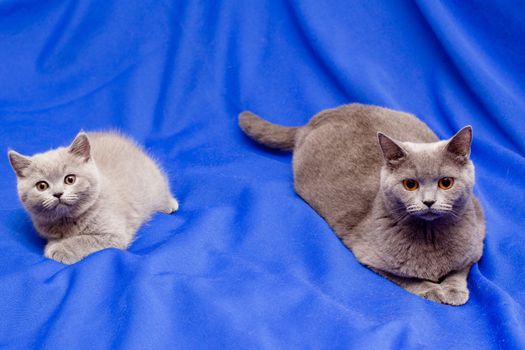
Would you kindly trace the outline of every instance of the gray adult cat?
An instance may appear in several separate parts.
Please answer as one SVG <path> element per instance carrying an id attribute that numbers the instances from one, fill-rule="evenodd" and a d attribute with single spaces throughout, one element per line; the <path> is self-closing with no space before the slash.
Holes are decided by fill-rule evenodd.
<path id="1" fill-rule="evenodd" d="M 474 166 L 469 158 L 472 135 L 471 126 L 465 127 L 448 141 L 439 141 L 429 127 L 412 115 L 374 106 L 352 104 L 318 113 L 304 127 L 285 127 L 272 124 L 248 112 L 241 113 L 239 123 L 244 132 L 260 143 L 273 148 L 293 151 L 293 167 L 296 192 L 322 216 L 361 263 L 413 293 L 437 302 L 453 305 L 465 304 L 468 299 L 467 276 L 472 264 L 478 261 L 482 254 L 485 229 L 482 211 L 478 202 L 472 193 L 474 182 Z"/>
<path id="2" fill-rule="evenodd" d="M 98 250 L 111 247 L 124 249 L 128 247 L 140 225 L 150 217 L 155 210 L 170 214 L 178 209 L 178 202 L 171 194 L 166 176 L 154 161 L 146 155 L 142 149 L 129 139 L 114 133 L 88 133 L 80 132 L 68 148 L 62 147 L 28 157 L 11 150 L 8 153 L 10 162 L 17 176 L 17 186 L 20 199 L 32 218 L 33 224 L 42 237 L 48 240 L 45 250 L 45 256 L 67 264 L 71 264 Z"/>

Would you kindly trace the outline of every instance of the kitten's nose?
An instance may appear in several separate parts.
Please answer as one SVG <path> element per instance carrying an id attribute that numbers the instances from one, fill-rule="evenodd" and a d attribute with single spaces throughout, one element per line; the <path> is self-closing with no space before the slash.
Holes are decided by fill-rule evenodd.
<path id="1" fill-rule="evenodd" d="M 436 201 L 434 200 L 426 200 L 428 201 L 423 201 L 423 202 L 426 206 L 430 208 Z"/>
<path id="2" fill-rule="evenodd" d="M 57 192 L 59 193 L 54 193 L 53 196 L 57 198 L 60 198 L 63 194 L 63 192 Z"/>

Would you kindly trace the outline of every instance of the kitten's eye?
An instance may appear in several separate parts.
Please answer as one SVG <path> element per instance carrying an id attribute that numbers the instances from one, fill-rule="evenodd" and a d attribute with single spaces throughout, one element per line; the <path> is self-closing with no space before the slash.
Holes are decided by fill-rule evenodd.
<path id="1" fill-rule="evenodd" d="M 42 192 L 43 191 L 47 190 L 49 187 L 48 183 L 44 181 L 39 181 L 41 182 L 37 182 L 35 186 L 37 190 Z"/>
<path id="2" fill-rule="evenodd" d="M 454 179 L 450 177 L 443 177 L 445 178 L 441 178 L 438 182 L 438 187 L 441 189 L 446 190 L 450 189 L 453 185 L 454 183 Z"/>
<path id="3" fill-rule="evenodd" d="M 404 180 L 403 181 L 403 185 L 406 190 L 411 191 L 418 189 L 419 185 L 417 181 L 413 179 L 406 179 Z"/>
<path id="4" fill-rule="evenodd" d="M 70 185 L 74 184 L 76 180 L 76 176 L 71 174 L 69 175 L 67 175 L 64 179 L 64 183 L 68 185 Z"/>

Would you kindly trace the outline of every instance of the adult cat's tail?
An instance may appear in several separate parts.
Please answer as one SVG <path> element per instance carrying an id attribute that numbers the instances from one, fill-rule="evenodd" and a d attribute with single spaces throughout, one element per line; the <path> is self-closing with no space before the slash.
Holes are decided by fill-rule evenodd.
<path id="1" fill-rule="evenodd" d="M 243 112 L 239 114 L 239 125 L 242 130 L 255 141 L 271 148 L 274 148 L 282 150 L 290 151 L 294 149 L 295 136 L 299 128 L 297 127 L 287 127 L 273 124 L 261 118 L 250 112 Z"/>

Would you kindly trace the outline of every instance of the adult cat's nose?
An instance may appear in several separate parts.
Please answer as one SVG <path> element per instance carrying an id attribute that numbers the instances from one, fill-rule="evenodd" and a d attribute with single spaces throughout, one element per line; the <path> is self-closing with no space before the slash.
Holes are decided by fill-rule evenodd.
<path id="1" fill-rule="evenodd" d="M 423 201 L 423 202 L 426 206 L 430 208 L 436 201 L 434 200 L 426 200 L 428 201 Z"/>
<path id="2" fill-rule="evenodd" d="M 60 198 L 63 194 L 63 192 L 56 192 L 58 193 L 54 193 L 53 196 L 57 198 Z"/>

